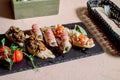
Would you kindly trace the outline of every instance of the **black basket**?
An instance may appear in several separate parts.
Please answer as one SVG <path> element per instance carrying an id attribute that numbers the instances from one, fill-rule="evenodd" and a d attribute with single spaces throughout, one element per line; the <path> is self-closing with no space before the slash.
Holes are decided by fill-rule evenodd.
<path id="1" fill-rule="evenodd" d="M 87 6 L 89 14 L 91 15 L 94 20 L 96 20 L 96 22 L 107 36 L 116 47 L 119 51 L 120 49 L 120 34 L 117 34 L 116 31 L 115 33 L 111 27 L 103 18 L 97 11 L 92 9 L 94 7 L 103 7 L 105 5 L 109 5 L 110 7 L 111 12 L 112 10 L 111 17 L 120 22 L 120 8 L 113 3 L 112 1 L 108 0 L 90 0 L 87 2 Z M 116 13 L 117 15 L 118 16 L 115 15 Z"/>

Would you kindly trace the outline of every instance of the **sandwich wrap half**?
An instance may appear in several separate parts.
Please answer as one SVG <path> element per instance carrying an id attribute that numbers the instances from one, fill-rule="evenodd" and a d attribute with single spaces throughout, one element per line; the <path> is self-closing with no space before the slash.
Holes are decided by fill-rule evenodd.
<path id="1" fill-rule="evenodd" d="M 55 37 L 51 28 L 49 27 L 46 27 L 42 28 L 43 35 L 45 39 L 47 45 L 51 47 L 58 47 L 58 45 L 56 41 Z"/>
<path id="2" fill-rule="evenodd" d="M 60 52 L 60 53 L 64 54 L 70 51 L 70 50 L 72 46 L 70 42 L 70 38 L 68 34 L 68 33 L 64 27 L 65 26 L 60 25 L 58 26 L 57 26 L 52 29 L 54 33 L 56 40 L 57 41 Z"/>
<path id="3" fill-rule="evenodd" d="M 32 27 L 32 31 L 35 36 L 36 39 L 41 41 L 44 42 L 43 37 L 41 30 L 41 28 L 39 28 L 37 24 L 33 24 Z"/>

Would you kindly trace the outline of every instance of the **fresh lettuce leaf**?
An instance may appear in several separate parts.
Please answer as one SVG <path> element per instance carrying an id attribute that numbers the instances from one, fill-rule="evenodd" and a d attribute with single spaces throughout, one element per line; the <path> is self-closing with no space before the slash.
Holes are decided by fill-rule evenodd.
<path id="1" fill-rule="evenodd" d="M 84 35 L 87 35 L 87 33 L 81 26 L 77 25 L 76 24 L 74 30 Z"/>

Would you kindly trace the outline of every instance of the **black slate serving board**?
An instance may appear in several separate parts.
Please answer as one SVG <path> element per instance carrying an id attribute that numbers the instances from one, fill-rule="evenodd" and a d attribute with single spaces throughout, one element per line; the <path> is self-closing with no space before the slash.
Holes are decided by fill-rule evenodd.
<path id="1" fill-rule="evenodd" d="M 95 43 L 95 46 L 94 47 L 89 49 L 85 49 L 77 47 L 72 47 L 72 48 L 68 53 L 63 55 L 59 54 L 60 53 L 54 50 L 53 52 L 56 54 L 56 58 L 54 59 L 49 59 L 43 60 L 36 57 L 35 56 L 35 60 L 34 61 L 37 66 L 38 67 L 42 67 L 47 66 L 53 64 L 61 63 L 62 62 L 71 61 L 71 60 L 83 58 L 91 56 L 96 55 L 103 53 L 103 49 L 101 47 L 95 39 L 91 33 L 90 35 L 90 33 L 86 28 L 84 24 L 80 22 L 76 23 L 64 24 L 64 26 L 70 28 L 70 29 L 74 28 L 75 25 L 79 25 L 83 27 L 87 32 L 88 33 L 88 37 L 93 38 Z M 13 66 L 12 70 L 10 71 L 8 68 L 9 65 L 7 65 L 9 64 L 3 61 L 0 61 L 0 76 L 9 74 L 18 72 L 26 70 L 32 69 L 32 66 L 30 61 L 25 56 L 24 59 L 19 63 L 15 63 Z M 4 34 L 0 34 L 0 42 L 2 38 L 6 38 Z M 10 46 L 11 43 L 6 39 L 6 45 Z"/>

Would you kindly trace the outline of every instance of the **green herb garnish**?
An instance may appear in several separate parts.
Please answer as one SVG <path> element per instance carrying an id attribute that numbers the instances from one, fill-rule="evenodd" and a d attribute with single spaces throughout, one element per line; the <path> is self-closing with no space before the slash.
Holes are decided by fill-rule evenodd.
<path id="1" fill-rule="evenodd" d="M 23 48 L 19 48 L 19 47 L 13 44 L 12 44 L 10 48 L 12 50 L 17 50 L 17 49 L 21 51 L 22 51 L 23 54 L 28 57 L 32 64 L 34 68 L 35 70 L 36 68 L 36 67 L 34 63 L 34 56 L 33 55 L 29 55 L 26 53 L 25 53 Z"/>
<path id="2" fill-rule="evenodd" d="M 10 48 L 10 52 L 9 50 L 5 48 L 5 39 L 4 37 L 1 41 L 3 49 L 4 49 L 4 55 L 6 56 L 5 61 L 7 61 L 9 64 L 9 70 L 12 70 L 12 67 L 14 63 L 11 57 L 11 55 L 12 57 L 15 50 L 19 50 L 22 51 L 23 54 L 28 57 L 32 64 L 35 70 L 37 68 L 34 63 L 34 55 L 29 55 L 24 52 L 24 48 L 20 48 L 14 44 L 11 44 Z M 0 60 L 2 57 L 3 56 L 0 56 Z M 10 53 L 9 55 L 7 54 Z"/>
<path id="3" fill-rule="evenodd" d="M 77 25 L 76 24 L 74 30 L 84 35 L 87 35 L 87 33 L 81 26 Z"/>
<path id="4" fill-rule="evenodd" d="M 34 55 L 28 55 L 27 53 L 23 52 L 25 56 L 27 56 L 31 62 L 33 66 L 34 69 L 38 69 L 37 68 L 34 63 Z"/>
<path id="5" fill-rule="evenodd" d="M 4 47 L 5 45 L 5 39 L 4 37 L 1 41 L 3 49 L 4 49 L 4 54 L 6 57 L 6 59 L 5 59 L 9 64 L 9 69 L 12 70 L 12 66 L 14 62 L 13 62 L 11 58 L 8 57 L 8 55 L 9 51 Z"/>

